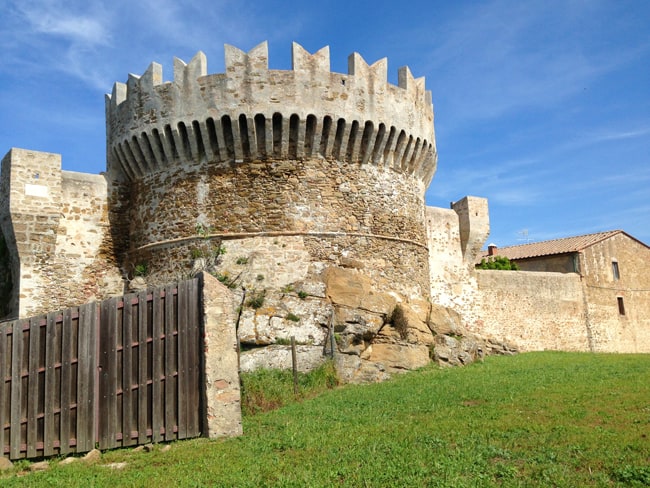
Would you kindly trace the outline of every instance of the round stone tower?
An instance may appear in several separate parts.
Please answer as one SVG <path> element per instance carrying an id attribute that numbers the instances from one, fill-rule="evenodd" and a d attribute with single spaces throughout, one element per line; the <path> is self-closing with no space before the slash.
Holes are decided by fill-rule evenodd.
<path id="1" fill-rule="evenodd" d="M 123 214 L 126 256 L 125 269 L 146 269 L 151 283 L 173 280 L 216 260 L 234 267 L 247 263 L 240 281 L 263 281 L 268 286 L 283 287 L 332 266 L 360 268 L 374 283 L 388 283 L 403 296 L 429 296 L 429 279 L 423 195 L 437 168 L 432 103 L 423 78 L 415 79 L 408 68 L 400 68 L 397 86 L 388 83 L 386 58 L 369 66 L 358 53 L 349 56 L 347 74 L 330 72 L 328 47 L 312 55 L 294 42 L 291 70 L 269 70 L 266 42 L 247 52 L 225 45 L 225 73 L 208 75 L 205 55 L 200 52 L 187 64 L 174 59 L 174 82 L 163 82 L 161 65 L 153 63 L 141 77 L 130 75 L 126 84 L 116 83 L 106 102 L 108 175 L 129 199 Z"/>

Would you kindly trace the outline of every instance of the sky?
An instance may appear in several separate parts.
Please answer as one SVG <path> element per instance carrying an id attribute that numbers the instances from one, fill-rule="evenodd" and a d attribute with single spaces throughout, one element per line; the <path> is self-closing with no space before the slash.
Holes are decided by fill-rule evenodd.
<path id="1" fill-rule="evenodd" d="M 98 173 L 105 169 L 104 94 L 111 92 L 114 81 L 126 82 L 129 73 L 142 74 L 153 60 L 163 65 L 164 81 L 173 79 L 173 57 L 189 61 L 198 50 L 206 53 L 209 73 L 224 72 L 224 43 L 247 51 L 265 40 L 269 43 L 270 69 L 290 69 L 292 40 L 311 52 L 330 45 L 332 71 L 347 73 L 347 57 L 357 51 L 369 64 L 387 56 L 390 82 L 397 83 L 397 68 L 408 65 L 415 77 L 424 76 L 434 104 L 438 170 L 426 194 L 426 204 L 445 208 L 468 194 L 489 200 L 491 232 L 488 241 L 501 247 L 620 228 L 650 246 L 650 0 L 496 0 L 348 1 L 148 0 L 0 0 L 0 154 L 16 147 L 62 154 L 63 170 Z"/>

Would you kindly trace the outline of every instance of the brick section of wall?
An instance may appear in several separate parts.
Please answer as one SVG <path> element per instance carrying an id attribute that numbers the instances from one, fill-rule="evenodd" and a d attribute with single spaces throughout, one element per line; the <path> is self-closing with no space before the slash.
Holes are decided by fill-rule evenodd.
<path id="1" fill-rule="evenodd" d="M 488 205 L 487 199 L 478 197 L 466 196 L 460 200 L 451 204 L 452 208 L 458 215 L 461 247 L 463 257 L 467 263 L 474 263 L 482 247 L 489 235 L 490 231 Z"/>
<path id="2" fill-rule="evenodd" d="M 520 269 L 524 271 L 536 271 L 555 272 L 566 273 L 577 272 L 576 265 L 574 261 L 575 252 L 551 257 L 547 257 L 524 259 L 518 259 L 516 262 Z M 499 255 L 498 248 L 495 255 Z"/>
<path id="3" fill-rule="evenodd" d="M 236 330 L 237 315 L 236 310 L 238 303 L 231 291 L 209 275 L 203 275 L 203 310 L 205 366 L 204 364 L 207 436 L 211 438 L 237 436 L 242 435 L 241 398 Z"/>
<path id="4" fill-rule="evenodd" d="M 56 154 L 28 151 L 14 148 L 3 158 L 3 185 L 6 190 L 2 207 L 6 214 L 3 225 L 3 233 L 7 239 L 14 269 L 13 276 L 18 300 L 18 310 L 11 310 L 21 316 L 36 313 L 35 306 L 50 294 L 48 269 L 55 254 L 56 236 L 60 218 L 61 194 L 61 157 Z"/>

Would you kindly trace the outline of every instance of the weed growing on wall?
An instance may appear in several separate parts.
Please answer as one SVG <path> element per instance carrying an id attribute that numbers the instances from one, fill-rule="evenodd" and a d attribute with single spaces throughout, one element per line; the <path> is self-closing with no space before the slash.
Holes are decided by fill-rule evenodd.
<path id="1" fill-rule="evenodd" d="M 137 264 L 134 266 L 134 276 L 137 277 L 143 277 L 147 275 L 148 273 L 148 265 L 146 262 L 142 262 Z"/>
<path id="2" fill-rule="evenodd" d="M 233 278 L 230 276 L 228 272 L 223 272 L 225 273 L 217 273 L 213 275 L 217 278 L 218 282 L 219 281 L 226 286 L 231 289 L 233 289 L 237 287 L 237 277 Z"/>
<path id="3" fill-rule="evenodd" d="M 265 299 L 266 290 L 256 291 L 258 290 L 253 290 L 249 298 L 246 303 L 247 306 L 254 309 L 258 309 L 262 307 L 264 303 Z"/>
<path id="4" fill-rule="evenodd" d="M 394 309 L 390 317 L 389 322 L 393 327 L 399 334 L 402 340 L 406 340 L 408 335 L 408 320 L 405 314 L 403 307 L 399 304 L 397 304 Z"/>
<path id="5" fill-rule="evenodd" d="M 294 287 L 293 284 L 288 284 L 281 288 L 281 292 L 285 294 L 286 294 L 290 293 L 294 291 Z"/>

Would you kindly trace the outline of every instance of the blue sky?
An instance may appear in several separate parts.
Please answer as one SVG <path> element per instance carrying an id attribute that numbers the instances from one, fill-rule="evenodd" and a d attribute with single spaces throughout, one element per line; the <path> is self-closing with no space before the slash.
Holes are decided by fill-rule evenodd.
<path id="1" fill-rule="evenodd" d="M 16 147 L 61 153 L 65 170 L 99 173 L 105 166 L 104 94 L 110 92 L 115 81 L 125 82 L 129 73 L 142 74 L 152 60 L 163 64 L 164 80 L 171 80 L 173 56 L 188 61 L 199 49 L 207 53 L 209 73 L 223 72 L 223 43 L 247 50 L 268 39 L 271 69 L 290 69 L 292 40 L 313 52 L 329 44 L 332 71 L 347 72 L 347 55 L 357 51 L 370 63 L 388 56 L 390 81 L 396 83 L 398 67 L 408 65 L 416 77 L 424 76 L 433 96 L 439 167 L 426 195 L 428 204 L 443 207 L 468 194 L 489 199 L 492 231 L 489 241 L 501 246 L 621 228 L 650 245 L 650 1 L 600 0 L 376 1 L 329 1 L 111 0 L 0 0 L 0 153 Z"/>

